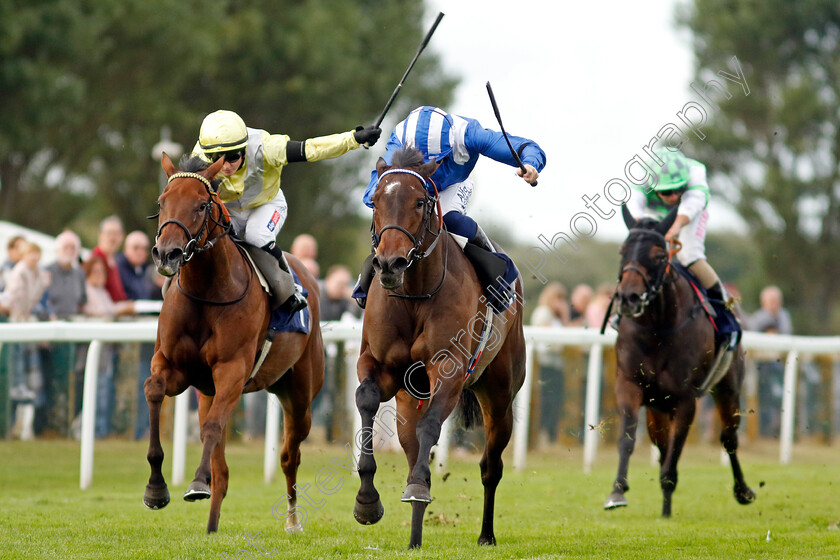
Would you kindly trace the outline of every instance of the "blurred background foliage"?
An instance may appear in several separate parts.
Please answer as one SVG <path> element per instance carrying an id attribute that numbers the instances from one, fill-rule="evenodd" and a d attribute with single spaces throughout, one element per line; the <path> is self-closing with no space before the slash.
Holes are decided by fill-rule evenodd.
<path id="1" fill-rule="evenodd" d="M 128 230 L 141 229 L 153 235 L 155 226 L 144 218 L 155 211 L 155 201 L 161 188 L 160 164 L 150 156 L 164 126 L 170 127 L 173 139 L 189 151 L 194 145 L 202 118 L 219 107 L 237 111 L 250 126 L 300 139 L 346 131 L 373 122 L 413 56 L 425 31 L 422 3 L 409 1 L 277 0 L 155 0 L 37 0 L 28 2 L 0 0 L 0 11 L 0 217 L 53 235 L 68 227 L 81 234 L 86 245 L 95 244 L 98 222 L 107 215 L 119 214 Z M 367 219 L 360 213 L 361 168 L 371 169 L 374 152 L 357 151 L 336 162 L 290 165 L 283 172 L 283 188 L 291 210 L 279 241 L 287 248 L 295 234 L 306 231 L 321 239 L 321 258 L 328 264 L 350 254 L 357 259 L 369 241 Z M 390 116 L 422 103 L 447 105 L 457 81 L 444 73 L 434 52 L 425 51 Z"/>
<path id="2" fill-rule="evenodd" d="M 374 120 L 414 53 L 425 31 L 423 2 L 403 0 L 155 0 L 0 0 L 0 217 L 53 235 L 68 227 L 81 234 L 87 247 L 95 244 L 97 223 L 110 213 L 123 217 L 127 230 L 140 229 L 153 235 L 155 225 L 143 218 L 153 212 L 161 184 L 159 163 L 150 156 L 164 126 L 172 130 L 172 139 L 190 151 L 203 116 L 219 107 L 238 111 L 249 125 L 300 139 L 347 130 Z M 840 103 L 840 5 L 835 1 L 694 0 L 680 5 L 676 23 L 692 32 L 697 82 L 706 82 L 735 55 L 748 77 L 751 93 L 725 101 L 704 130 L 715 141 L 703 143 L 690 155 L 707 163 L 713 194 L 729 201 L 750 227 L 749 237 L 720 233 L 708 237 L 708 257 L 724 279 L 740 288 L 747 311 L 756 309 L 759 289 L 772 282 L 782 286 L 798 333 L 823 334 L 840 331 L 840 302 L 834 284 L 840 270 Z M 335 161 L 287 166 L 282 181 L 291 212 L 278 240 L 286 248 L 298 233 L 309 232 L 319 239 L 321 271 L 340 261 L 354 267 L 369 250 L 369 219 L 358 199 L 379 149 L 369 151 L 358 150 Z M 411 107 L 421 104 L 448 106 L 458 79 L 445 73 L 433 48 L 424 53 L 383 127 L 387 129 Z M 590 242 L 551 273 L 570 289 L 582 281 L 594 286 L 615 280 L 618 243 Z M 530 248 L 512 235 L 509 224 L 483 224 L 516 258 Z M 542 285 L 526 277 L 526 291 L 533 305 Z M 564 165 L 561 154 L 553 156 L 551 165 Z"/>

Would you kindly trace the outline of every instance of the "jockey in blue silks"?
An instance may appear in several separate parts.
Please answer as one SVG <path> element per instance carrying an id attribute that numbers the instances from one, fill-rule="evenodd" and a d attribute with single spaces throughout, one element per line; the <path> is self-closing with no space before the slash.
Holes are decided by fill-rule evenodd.
<path id="1" fill-rule="evenodd" d="M 440 108 L 424 106 L 413 110 L 392 132 L 386 146 L 385 160 L 390 166 L 392 154 L 401 147 L 415 147 L 421 151 L 426 161 L 436 161 L 440 165 L 431 177 L 440 193 L 441 210 L 446 228 L 476 268 L 479 278 L 486 278 L 484 289 L 489 302 L 501 313 L 511 301 L 499 301 L 498 294 L 510 295 L 518 272 L 512 260 L 494 247 L 480 226 L 466 214 L 466 208 L 475 186 L 470 176 L 481 155 L 518 168 L 516 173 L 529 183 L 535 182 L 546 163 L 545 153 L 534 141 L 515 136 L 507 136 L 525 166 L 525 174 L 518 166 L 502 133 L 484 128 L 477 120 L 448 113 Z M 363 308 L 367 290 L 373 278 L 373 271 L 369 257 L 365 262 L 354 296 Z M 372 198 L 379 181 L 378 173 L 374 169 L 363 200 L 367 206 L 372 207 Z"/>

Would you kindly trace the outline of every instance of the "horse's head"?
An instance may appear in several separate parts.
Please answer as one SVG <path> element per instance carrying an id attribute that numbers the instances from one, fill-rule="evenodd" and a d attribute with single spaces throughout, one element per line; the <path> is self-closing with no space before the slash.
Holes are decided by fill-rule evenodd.
<path id="1" fill-rule="evenodd" d="M 619 277 L 619 283 L 616 294 L 619 300 L 621 314 L 633 317 L 641 316 L 650 302 L 661 290 L 664 281 L 669 258 L 665 235 L 676 219 L 677 208 L 673 209 L 666 218 L 659 222 L 646 218 L 636 220 L 624 204 L 622 212 L 629 234 L 621 248 L 621 267 Z"/>
<path id="2" fill-rule="evenodd" d="M 372 264 L 378 274 L 382 288 L 394 290 L 403 285 L 404 273 L 411 263 L 423 257 L 421 250 L 425 234 L 429 230 L 435 207 L 435 200 L 427 191 L 428 178 L 437 168 L 437 162 L 425 163 L 421 152 L 415 148 L 402 148 L 393 153 L 392 165 L 388 166 L 381 157 L 376 166 L 379 177 L 379 182 L 373 197 L 373 232 L 375 253 Z"/>
<path id="3" fill-rule="evenodd" d="M 212 231 L 217 227 L 227 230 L 229 226 L 229 219 L 218 198 L 211 182 L 224 164 L 224 159 L 220 159 L 209 167 L 197 157 L 182 161 L 182 170 L 177 170 L 165 152 L 161 159 L 161 164 L 168 177 L 168 182 L 158 200 L 160 210 L 158 215 L 159 224 L 152 256 L 159 273 L 165 276 L 174 276 L 181 266 L 190 260 L 194 254 L 212 246 L 213 241 L 209 240 Z M 168 225 L 174 225 L 179 227 L 164 227 Z"/>

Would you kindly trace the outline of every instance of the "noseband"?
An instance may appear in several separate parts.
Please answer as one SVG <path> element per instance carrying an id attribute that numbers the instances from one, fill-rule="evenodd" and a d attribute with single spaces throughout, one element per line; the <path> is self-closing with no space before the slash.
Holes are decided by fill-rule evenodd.
<path id="1" fill-rule="evenodd" d="M 428 185 L 431 180 L 428 181 L 417 172 L 407 169 L 391 169 L 383 173 L 380 177 L 380 183 L 387 174 L 407 174 L 415 176 L 422 182 L 424 189 L 424 217 L 417 234 L 413 234 L 398 224 L 390 224 L 382 227 L 378 233 L 372 228 L 372 243 L 374 251 L 378 246 L 382 235 L 386 230 L 395 229 L 405 234 L 413 244 L 406 257 L 409 267 L 416 261 L 422 260 L 433 251 L 439 239 L 439 235 L 443 224 L 439 206 L 439 197 L 435 184 L 431 183 L 435 193 L 434 198 L 428 194 Z M 432 215 L 437 204 L 438 208 L 438 234 L 433 233 L 430 228 Z M 436 238 L 424 252 L 420 250 L 427 232 Z"/>
<path id="2" fill-rule="evenodd" d="M 193 235 L 187 226 L 177 219 L 168 219 L 161 224 L 157 231 L 155 240 L 156 244 L 163 229 L 168 224 L 175 224 L 184 231 L 187 241 L 182 249 L 181 264 L 183 265 L 190 261 L 195 255 L 211 249 L 216 242 L 229 233 L 232 223 L 226 209 L 218 200 L 218 193 L 207 178 L 199 174 L 190 172 L 178 172 L 169 177 L 167 184 L 178 178 L 191 178 L 201 181 L 205 186 L 209 195 L 205 207 L 203 222 L 197 233 Z M 210 221 L 222 228 L 223 232 L 211 240 L 206 240 L 203 245 L 198 245 L 207 233 L 208 225 Z M 224 218 L 223 222 L 211 217 L 214 204 L 219 207 L 219 215 Z M 148 218 L 156 218 L 159 213 Z"/>

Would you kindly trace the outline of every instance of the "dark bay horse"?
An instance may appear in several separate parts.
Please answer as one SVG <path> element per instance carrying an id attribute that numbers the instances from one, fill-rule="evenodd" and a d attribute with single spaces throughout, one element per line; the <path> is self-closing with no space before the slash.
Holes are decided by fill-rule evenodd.
<path id="1" fill-rule="evenodd" d="M 150 444 L 148 454 L 151 472 L 143 503 L 154 510 L 167 506 L 170 497 L 161 469 L 164 456 L 160 441 L 160 410 L 164 396 L 174 396 L 193 386 L 200 390 L 199 414 L 203 452 L 195 477 L 184 496 L 187 501 L 211 498 L 207 532 L 217 531 L 222 500 L 227 492 L 229 472 L 224 456 L 226 424 L 243 393 L 266 389 L 279 397 L 284 413 L 284 440 L 280 462 L 286 478 L 289 501 L 287 531 L 299 527 L 296 510 L 296 476 L 300 458 L 300 444 L 308 435 L 311 423 L 310 404 L 324 382 L 324 355 L 319 323 L 319 292 L 315 279 L 296 258 L 286 255 L 309 294 L 310 334 L 278 333 L 258 373 L 249 381 L 257 354 L 265 339 L 269 321 L 269 302 L 249 263 L 229 235 L 230 220 L 211 183 L 224 162 L 222 158 L 208 168 L 195 158 L 182 164 L 184 170 L 178 171 L 164 153 L 161 164 L 170 181 L 159 198 L 159 225 L 153 257 L 159 273 L 174 278 L 165 298 L 159 320 L 155 353 L 144 391 L 150 408 Z"/>
<path id="2" fill-rule="evenodd" d="M 624 206 L 622 215 L 630 232 L 621 249 L 621 265 L 617 295 L 621 316 L 616 344 L 617 376 L 615 388 L 622 431 L 618 442 L 619 466 L 613 489 L 604 506 L 608 509 L 628 505 L 624 494 L 629 488 L 627 478 L 629 459 L 634 449 L 639 407 L 647 408 L 648 434 L 660 451 L 660 482 L 663 494 L 662 517 L 671 516 L 671 498 L 677 484 L 677 464 L 695 413 L 696 403 L 714 359 L 714 327 L 703 311 L 688 280 L 671 266 L 664 236 L 676 219 L 676 208 L 661 223 L 650 219 L 635 219 Z M 734 480 L 734 497 L 741 505 L 753 502 L 756 496 L 746 483 L 737 457 L 740 391 L 744 375 L 744 354 L 739 344 L 727 373 L 710 389 L 723 425 L 720 440 L 730 459 Z"/>
<path id="3" fill-rule="evenodd" d="M 438 441 L 442 423 L 463 398 L 477 416 L 479 404 L 486 435 L 486 445 L 480 464 L 485 506 L 478 544 L 496 544 L 493 528 L 495 491 L 502 476 L 502 452 L 510 439 L 513 423 L 513 400 L 525 377 L 525 347 L 522 326 L 521 278 L 516 282 L 514 302 L 503 314 L 492 314 L 491 335 L 471 375 L 467 376 L 468 363 L 476 350 L 487 313 L 477 275 L 455 240 L 442 229 L 435 198 L 428 193 L 429 177 L 436 167 L 434 162 L 423 164 L 422 154 L 414 148 L 395 151 L 391 168 L 381 158 L 377 165 L 379 183 L 373 199 L 374 268 L 380 282 L 374 282 L 369 291 L 357 370 L 360 383 L 355 398 L 364 430 L 373 430 L 373 420 L 380 404 L 396 396 L 398 408 L 398 435 L 409 465 L 408 485 L 401 501 L 412 503 L 410 548 L 421 547 L 423 514 L 431 498 L 430 450 Z M 373 480 L 376 469 L 371 438 L 364 440 L 358 465 L 361 482 L 353 515 L 362 524 L 375 524 L 385 513 Z"/>

